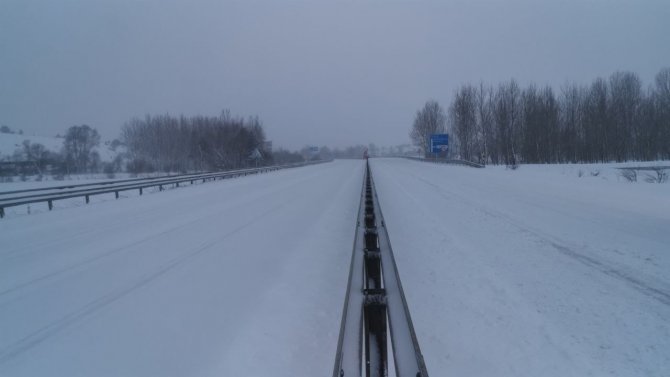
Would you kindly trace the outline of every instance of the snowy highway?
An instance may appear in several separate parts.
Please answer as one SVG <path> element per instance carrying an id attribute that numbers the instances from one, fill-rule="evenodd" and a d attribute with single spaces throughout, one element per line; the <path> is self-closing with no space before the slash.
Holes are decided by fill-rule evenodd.
<path id="1" fill-rule="evenodd" d="M 0 376 L 327 376 L 333 367 L 364 172 L 363 160 L 346 160 L 159 192 L 1 220 L 0 230 Z M 517 171 L 438 165 L 400 159 L 370 159 L 372 174 L 423 356 L 430 376 L 666 376 L 670 366 L 670 196 L 664 187 L 570 178 L 523 166 Z"/>
<path id="2" fill-rule="evenodd" d="M 362 160 L 331 163 L 170 190 L 160 193 L 8 219 L 0 224 L 0 376 L 276 376 L 321 375 L 332 369 L 363 176 Z"/>
<path id="3" fill-rule="evenodd" d="M 640 185 L 551 174 L 551 167 L 522 166 L 517 172 L 494 166 L 483 169 L 438 165 L 402 160 L 372 159 L 371 164 L 398 267 L 428 370 L 431 375 L 471 376 L 667 376 L 670 368 L 670 196 L 665 185 Z"/>

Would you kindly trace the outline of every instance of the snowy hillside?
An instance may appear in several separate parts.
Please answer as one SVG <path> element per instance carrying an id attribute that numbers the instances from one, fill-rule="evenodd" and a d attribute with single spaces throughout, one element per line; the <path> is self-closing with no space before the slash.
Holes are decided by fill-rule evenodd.
<path id="1" fill-rule="evenodd" d="M 43 145 L 50 151 L 55 152 L 59 152 L 63 145 L 63 139 L 61 138 L 41 136 L 0 133 L 0 157 L 11 156 L 15 150 L 23 148 L 23 143 L 26 139 L 32 143 L 38 143 Z"/>

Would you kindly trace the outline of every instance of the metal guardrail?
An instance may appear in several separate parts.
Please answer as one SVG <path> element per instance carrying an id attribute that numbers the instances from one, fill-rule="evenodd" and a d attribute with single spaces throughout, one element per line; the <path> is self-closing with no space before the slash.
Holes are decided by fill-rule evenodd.
<path id="1" fill-rule="evenodd" d="M 14 201 L 23 199 L 36 198 L 57 195 L 65 195 L 78 193 L 93 192 L 100 189 L 101 190 L 108 188 L 116 189 L 121 188 L 134 188 L 139 185 L 137 183 L 129 184 L 125 184 L 128 180 L 118 180 L 111 183 L 105 183 L 101 185 L 94 183 L 72 186 L 73 190 L 69 190 L 47 193 L 21 195 L 5 198 L 0 197 L 0 204 L 4 201 Z M 145 186 L 155 184 L 169 184 L 177 180 L 181 182 L 190 181 L 194 181 L 202 179 L 207 179 L 211 177 L 218 177 L 222 174 L 242 174 L 246 172 L 253 172 L 254 169 L 239 170 L 213 173 L 190 174 L 167 177 L 160 177 L 152 179 L 149 183 L 140 185 Z M 49 188 L 22 191 L 21 193 L 49 190 Z M 88 186 L 102 186 L 98 188 L 93 188 L 79 189 Z M 0 193 L 1 196 L 5 193 Z"/>
<path id="2" fill-rule="evenodd" d="M 74 185 L 74 190 L 68 190 L 52 193 L 31 194 L 0 198 L 0 218 L 4 217 L 6 208 L 36 203 L 47 203 L 49 210 L 53 210 L 53 201 L 81 197 L 85 198 L 85 203 L 89 204 L 90 196 L 113 193 L 118 200 L 120 191 L 139 190 L 139 195 L 143 194 L 144 189 L 158 187 L 161 192 L 165 186 L 173 185 L 178 188 L 181 183 L 189 182 L 193 184 L 197 181 L 203 182 L 261 173 L 283 169 L 312 165 L 329 161 L 313 161 L 300 163 L 231 171 L 212 173 L 180 175 L 167 178 L 163 177 L 153 179 L 148 182 L 134 183 L 127 183 L 133 180 L 121 180 L 96 184 L 90 184 Z M 68 188 L 70 186 L 58 186 L 36 190 L 15 190 L 19 193 L 28 193 L 43 190 Z M 80 188 L 93 185 L 103 187 Z M 5 194 L 13 192 L 5 192 L 0 194 Z"/>
<path id="3" fill-rule="evenodd" d="M 405 377 L 429 377 L 413 326 L 390 243 L 387 230 L 379 204 L 368 164 L 366 170 L 351 261 L 349 276 L 333 373 L 333 377 L 352 377 L 356 376 L 377 377 L 391 376 L 394 370 L 396 376 Z"/>
<path id="4" fill-rule="evenodd" d="M 660 165 L 658 166 L 647 166 L 627 167 L 617 167 L 617 169 L 622 170 L 631 170 L 650 171 L 661 170 L 666 169 L 670 169 L 670 166 Z"/>
<path id="5" fill-rule="evenodd" d="M 201 173 L 179 174 L 165 175 L 161 176 L 137 178 L 133 178 L 103 181 L 92 183 L 74 184 L 55 186 L 44 187 L 0 192 L 0 196 L 13 194 L 33 192 L 62 190 L 82 187 L 101 186 L 126 182 L 136 182 L 172 178 L 177 178 L 189 176 L 196 176 L 214 173 L 212 172 L 199 172 Z"/>
<path id="6" fill-rule="evenodd" d="M 418 161 L 445 164 L 449 164 L 462 165 L 471 167 L 476 168 L 485 168 L 485 165 L 465 160 L 455 159 L 434 159 L 415 157 L 403 157 L 405 158 Z"/>

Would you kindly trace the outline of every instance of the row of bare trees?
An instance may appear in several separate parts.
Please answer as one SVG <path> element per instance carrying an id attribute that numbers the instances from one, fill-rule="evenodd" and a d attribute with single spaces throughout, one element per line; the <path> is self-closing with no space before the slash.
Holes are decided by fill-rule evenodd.
<path id="1" fill-rule="evenodd" d="M 412 141 L 412 143 L 422 149 L 426 155 L 430 152 L 430 136 L 433 134 L 440 134 L 445 132 L 447 119 L 444 111 L 437 101 L 430 100 L 425 103 L 423 108 L 417 111 L 409 136 Z"/>
<path id="2" fill-rule="evenodd" d="M 12 156 L 0 159 L 2 167 L 0 176 L 27 175 L 36 175 L 51 174 L 59 176 L 83 173 L 91 173 L 99 171 L 101 167 L 105 168 L 106 164 L 101 162 L 100 155 L 95 149 L 100 143 L 100 136 L 97 130 L 87 125 L 70 126 L 63 138 L 63 144 L 60 151 L 53 151 L 48 149 L 42 144 L 24 140 L 20 147 L 15 150 Z M 4 133 L 10 133 L 6 127 L 0 131 Z"/>
<path id="3" fill-rule="evenodd" d="M 563 86 L 558 95 L 550 86 L 540 87 L 532 84 L 523 89 L 513 80 L 501 84 L 496 88 L 481 83 L 477 85 L 463 85 L 457 90 L 449 107 L 446 119 L 451 132 L 455 133 L 458 153 L 461 158 L 497 164 L 618 161 L 666 159 L 670 158 L 670 68 L 664 68 L 656 75 L 654 84 L 645 89 L 638 75 L 631 72 L 616 72 L 607 79 L 598 78 L 588 86 L 569 84 Z M 425 142 L 426 135 L 417 133 L 414 143 Z M 439 110 L 431 113 L 440 114 Z"/>
<path id="4" fill-rule="evenodd" d="M 260 120 L 256 117 L 245 118 L 232 116 L 228 111 L 224 111 L 217 117 L 196 116 L 192 117 L 163 115 L 157 116 L 147 116 L 143 119 L 135 118 L 128 122 L 122 127 L 121 138 L 127 149 L 129 160 L 128 170 L 132 172 L 157 171 L 178 171 L 176 172 L 235 169 L 255 164 L 250 158 L 258 150 L 262 156 L 270 157 L 268 152 L 264 151 L 265 141 L 265 134 Z M 271 159 L 265 158 L 266 164 Z"/>

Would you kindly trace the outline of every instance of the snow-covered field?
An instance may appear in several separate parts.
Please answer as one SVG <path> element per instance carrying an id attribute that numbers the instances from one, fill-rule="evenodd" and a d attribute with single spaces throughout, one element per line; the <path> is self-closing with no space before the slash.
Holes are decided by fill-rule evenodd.
<path id="1" fill-rule="evenodd" d="M 194 186 L 28 215 L 16 215 L 0 220 L 0 376 L 326 376 L 332 373 L 364 168 L 362 160 L 349 160 Z M 397 159 L 371 159 L 373 175 L 421 348 L 431 376 L 668 376 L 670 360 L 670 184 L 622 181 L 613 165 L 521 166 L 516 172 L 499 167 L 476 169 Z"/>
<path id="2" fill-rule="evenodd" d="M 670 184 L 631 183 L 618 180 L 609 166 L 522 166 L 516 171 L 495 167 L 480 169 L 432 164 L 406 160 L 376 159 L 371 161 L 377 189 L 417 333 L 429 372 L 433 375 L 473 376 L 668 376 L 670 369 Z M 596 178 L 588 173 L 598 168 L 601 172 Z M 586 173 L 580 179 L 579 168 Z"/>
<path id="3" fill-rule="evenodd" d="M 5 133 L 0 133 L 0 157 L 11 156 L 15 150 L 23 148 L 23 143 L 26 139 L 31 143 L 42 144 L 48 151 L 59 152 L 63 145 L 63 139 L 54 137 L 30 135 L 11 134 Z"/>
<path id="4" fill-rule="evenodd" d="M 41 144 L 48 150 L 52 152 L 60 152 L 63 146 L 64 139 L 55 137 L 32 135 L 27 135 L 0 133 L 0 158 L 8 158 L 12 156 L 16 150 L 23 150 L 23 142 L 26 140 L 33 144 Z M 102 143 L 93 149 L 98 152 L 102 161 L 110 161 L 114 159 L 118 153 L 109 149 L 108 142 L 100 142 Z"/>
<path id="5" fill-rule="evenodd" d="M 343 161 L 170 190 L 160 193 L 31 215 L 6 218 L 0 224 L 0 376 L 292 376 L 323 375 L 331 371 L 335 353 L 363 175 L 363 161 Z"/>

